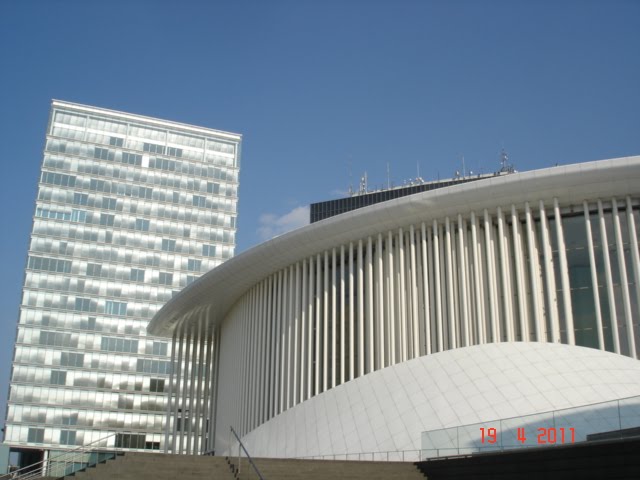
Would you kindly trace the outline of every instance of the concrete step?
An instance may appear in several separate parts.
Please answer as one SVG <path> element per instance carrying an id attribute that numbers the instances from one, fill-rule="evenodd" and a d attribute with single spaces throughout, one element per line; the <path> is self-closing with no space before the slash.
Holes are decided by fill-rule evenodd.
<path id="1" fill-rule="evenodd" d="M 386 479 L 393 480 L 416 480 L 425 478 L 413 463 L 403 462 L 340 461 L 318 460 L 271 459 L 258 458 L 254 462 L 266 480 L 283 480 L 303 478 L 312 479 L 340 478 L 380 480 Z M 243 464 L 243 468 L 248 470 L 250 466 Z"/>
<path id="2" fill-rule="evenodd" d="M 177 455 L 154 453 L 128 453 L 67 478 L 77 480 L 110 480 L 116 478 L 120 480 L 172 480 L 178 478 L 182 480 L 234 480 L 255 479 L 256 477 L 246 458 L 242 460 L 239 477 L 235 477 L 225 457 L 216 457 Z M 304 478 L 308 480 L 344 479 L 363 480 L 419 480 L 425 478 L 411 462 L 338 461 L 257 458 L 254 462 L 266 480 L 290 480 Z M 237 458 L 230 458 L 233 464 L 237 463 Z"/>
<path id="3" fill-rule="evenodd" d="M 120 480 L 156 480 L 180 478 L 186 480 L 192 480 L 211 479 L 230 480 L 234 478 L 225 460 L 219 457 L 183 456 L 175 455 L 129 453 L 87 469 L 67 478 L 74 478 L 78 480 L 103 480 L 116 478 Z"/>

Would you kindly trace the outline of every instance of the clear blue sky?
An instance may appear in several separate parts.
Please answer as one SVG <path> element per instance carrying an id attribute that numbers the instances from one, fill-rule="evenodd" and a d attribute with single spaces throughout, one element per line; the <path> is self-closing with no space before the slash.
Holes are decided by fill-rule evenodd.
<path id="1" fill-rule="evenodd" d="M 0 200 L 3 205 L 0 300 L 0 422 L 4 421 L 4 409 L 23 274 L 50 100 L 56 98 L 242 133 L 244 138 L 240 188 L 238 253 L 260 242 L 262 238 L 299 224 L 308 203 L 333 198 L 348 189 L 351 171 L 354 185 L 365 170 L 372 185 L 385 182 L 387 161 L 396 184 L 416 175 L 417 163 L 424 178 L 450 177 L 459 168 L 462 154 L 469 170 L 488 172 L 497 169 L 500 148 L 504 145 L 519 170 L 614 157 L 640 154 L 640 1 L 598 1 L 265 1 L 5 0 L 0 3 L 0 156 L 4 172 Z"/>

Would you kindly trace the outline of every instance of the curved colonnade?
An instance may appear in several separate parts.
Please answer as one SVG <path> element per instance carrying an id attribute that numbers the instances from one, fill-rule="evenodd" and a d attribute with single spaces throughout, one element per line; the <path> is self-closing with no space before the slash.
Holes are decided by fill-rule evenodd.
<path id="1" fill-rule="evenodd" d="M 409 196 L 340 215 L 289 233 L 258 246 L 212 270 L 171 301 L 156 315 L 149 328 L 151 334 L 173 335 L 174 342 L 167 445 L 177 452 L 197 452 L 224 449 L 230 424 L 243 436 L 285 411 L 328 390 L 366 374 L 425 355 L 474 345 L 508 342 L 547 342 L 591 347 L 637 358 L 640 339 L 640 265 L 638 246 L 640 223 L 640 157 L 629 157 L 503 176 Z"/>

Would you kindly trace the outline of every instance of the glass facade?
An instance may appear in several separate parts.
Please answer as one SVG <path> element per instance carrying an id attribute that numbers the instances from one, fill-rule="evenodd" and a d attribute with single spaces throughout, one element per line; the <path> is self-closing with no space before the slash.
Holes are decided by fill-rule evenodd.
<path id="1" fill-rule="evenodd" d="M 5 442 L 14 447 L 29 447 L 53 450 L 87 444 L 112 434 L 109 445 L 127 449 L 162 449 L 167 402 L 166 386 L 170 372 L 171 343 L 145 334 L 147 325 L 155 313 L 182 288 L 234 254 L 241 135 L 53 100 L 48 128 L 25 274 L 7 412 Z"/>

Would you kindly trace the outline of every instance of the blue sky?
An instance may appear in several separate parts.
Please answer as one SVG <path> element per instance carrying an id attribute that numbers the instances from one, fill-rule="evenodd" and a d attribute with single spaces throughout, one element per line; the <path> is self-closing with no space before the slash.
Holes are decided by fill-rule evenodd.
<path id="1" fill-rule="evenodd" d="M 115 0 L 96 2 L 69 0 L 28 1 L 6 0 L 0 3 L 0 156 L 4 172 L 0 199 L 2 206 L 0 309 L 0 417 L 4 418 L 4 407 L 25 261 L 50 100 L 56 98 L 236 132 L 244 134 L 240 187 L 238 253 L 307 219 L 307 204 L 339 196 L 367 170 L 370 186 L 385 183 L 387 162 L 396 185 L 416 175 L 417 165 L 423 178 L 449 177 L 460 168 L 463 155 L 467 168 L 477 172 L 495 171 L 503 145 L 519 171 L 640 153 L 640 1 L 357 1 L 175 1 Z"/>

